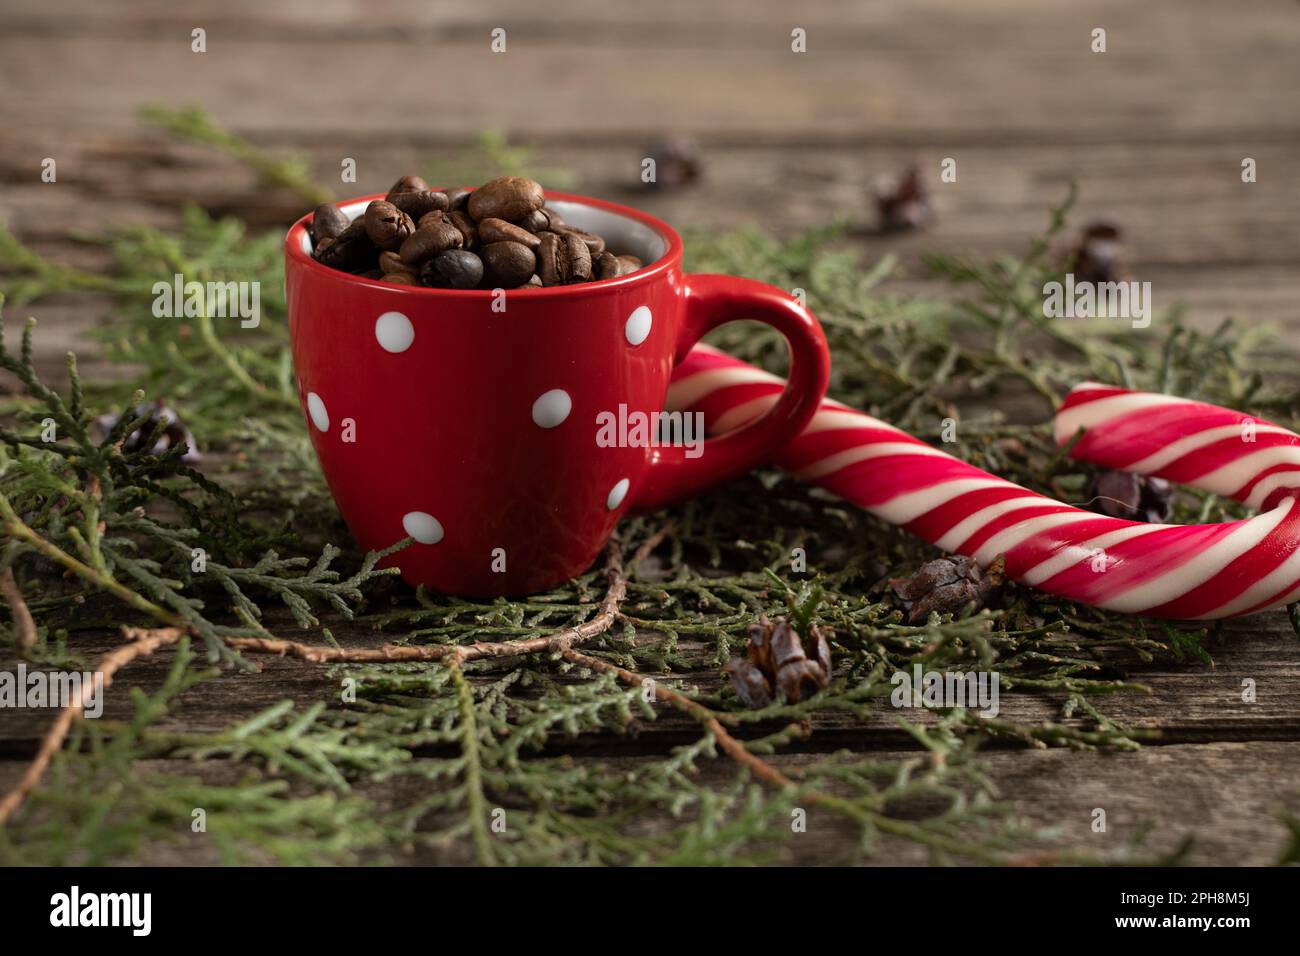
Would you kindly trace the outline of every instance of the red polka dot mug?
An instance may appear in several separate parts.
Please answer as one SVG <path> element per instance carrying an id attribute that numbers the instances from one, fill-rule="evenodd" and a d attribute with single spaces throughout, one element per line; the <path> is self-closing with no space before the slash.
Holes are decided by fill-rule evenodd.
<path id="1" fill-rule="evenodd" d="M 517 595 L 548 589 L 589 568 L 624 511 L 656 508 L 736 477 L 759 464 L 799 433 L 815 412 L 827 386 L 830 361 L 818 320 L 787 293 L 754 281 L 726 276 L 682 274 L 682 239 L 669 225 L 638 211 L 595 199 L 551 193 L 547 200 L 569 224 L 604 236 L 612 250 L 636 255 L 648 264 L 634 274 L 576 285 L 508 290 L 448 290 L 388 284 L 328 268 L 311 259 L 307 216 L 291 227 L 286 240 L 286 284 L 292 352 L 308 431 L 333 497 L 360 546 L 380 550 L 409 535 L 415 541 L 388 559 L 408 582 L 443 592 L 473 596 Z M 758 419 L 695 445 L 662 441 L 641 424 L 663 410 L 671 370 L 710 329 L 743 318 L 770 324 L 786 338 L 790 352 L 789 382 L 780 400 Z M 349 219 L 359 215 L 376 195 L 339 204 Z"/>

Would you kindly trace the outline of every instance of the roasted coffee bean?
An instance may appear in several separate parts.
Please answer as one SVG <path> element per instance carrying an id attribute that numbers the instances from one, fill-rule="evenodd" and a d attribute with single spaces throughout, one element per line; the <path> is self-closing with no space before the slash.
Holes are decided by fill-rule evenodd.
<path id="1" fill-rule="evenodd" d="M 419 277 L 416 271 L 403 262 L 397 252 L 388 251 L 380 254 L 379 267 L 384 276 L 395 275 L 405 276 L 412 280 L 409 284 L 419 284 Z"/>
<path id="2" fill-rule="evenodd" d="M 592 267 L 593 277 L 598 280 L 614 278 L 620 274 L 620 264 L 618 258 L 611 253 L 605 252 L 593 259 Z"/>
<path id="3" fill-rule="evenodd" d="M 465 187 L 456 187 L 443 190 L 448 197 L 450 211 L 465 211 L 471 190 Z"/>
<path id="4" fill-rule="evenodd" d="M 537 272 L 545 287 L 589 281 L 592 275 L 590 253 L 586 244 L 580 237 L 570 234 L 558 235 L 554 233 L 548 233 L 542 237 L 537 253 Z"/>
<path id="5" fill-rule="evenodd" d="M 425 215 L 433 211 L 440 211 L 445 212 L 449 206 L 446 194 L 432 190 L 402 192 L 394 195 L 390 201 L 393 205 L 410 216 L 414 220 L 418 220 Z"/>
<path id="6" fill-rule="evenodd" d="M 506 176 L 495 179 L 479 187 L 470 194 L 467 207 L 470 216 L 479 223 L 488 218 L 497 218 L 509 221 L 516 221 L 543 207 L 545 196 L 541 185 L 530 179 Z"/>
<path id="7" fill-rule="evenodd" d="M 540 243 L 538 236 L 518 226 L 497 218 L 486 218 L 477 225 L 479 241 L 485 246 L 492 243 L 512 241 L 521 243 L 535 250 Z"/>
<path id="8" fill-rule="evenodd" d="M 364 217 L 357 217 L 336 238 L 324 240 L 315 252 L 316 258 L 324 265 L 347 272 L 358 273 L 373 268 L 377 260 L 378 251 L 366 233 Z"/>
<path id="9" fill-rule="evenodd" d="M 518 221 L 517 225 L 536 235 L 544 231 L 556 231 L 559 227 L 563 227 L 564 223 L 557 213 L 546 207 L 533 211 Z"/>
<path id="10" fill-rule="evenodd" d="M 485 271 L 485 280 L 495 288 L 515 288 L 528 282 L 537 265 L 534 253 L 526 244 L 513 241 L 499 241 L 482 245 L 481 254 Z"/>
<path id="11" fill-rule="evenodd" d="M 368 206 L 364 216 L 366 233 L 377 248 L 384 251 L 396 250 L 411 235 L 415 232 L 415 226 L 410 216 L 391 203 L 384 201 L 374 201 Z"/>
<path id="12" fill-rule="evenodd" d="M 458 210 L 448 213 L 448 221 L 462 234 L 462 249 L 473 250 L 477 248 L 479 243 L 478 227 L 465 211 Z"/>
<path id="13" fill-rule="evenodd" d="M 462 244 L 462 234 L 448 221 L 436 221 L 418 229 L 402 243 L 399 252 L 401 259 L 409 265 L 414 266 L 447 249 L 459 248 Z"/>
<path id="14" fill-rule="evenodd" d="M 484 268 L 482 260 L 472 252 L 458 249 L 441 252 L 425 262 L 422 267 L 420 275 L 426 285 L 436 288 L 472 289 L 478 286 L 484 276 Z"/>
<path id="15" fill-rule="evenodd" d="M 539 209 L 531 212 L 526 216 L 520 219 L 516 224 L 521 228 L 535 235 L 539 233 L 550 229 L 550 221 L 549 217 L 544 209 Z"/>
<path id="16" fill-rule="evenodd" d="M 323 203 L 314 210 L 311 228 L 311 236 L 314 244 L 319 244 L 326 239 L 334 239 L 348 227 L 349 221 L 346 215 L 334 205 L 329 203 Z"/>
<path id="17" fill-rule="evenodd" d="M 590 251 L 585 242 L 581 237 L 570 234 L 563 236 L 563 243 L 568 256 L 570 278 L 569 282 L 583 282 L 590 281 L 592 277 Z"/>
<path id="18" fill-rule="evenodd" d="M 384 199 L 374 201 L 351 223 L 333 204 L 317 206 L 310 227 L 313 257 L 329 267 L 398 284 L 427 285 L 438 288 L 514 288 L 564 285 L 623 276 L 644 267 L 636 256 L 616 254 L 599 234 L 567 225 L 555 210 L 546 206 L 542 185 L 524 177 L 499 177 L 475 189 L 460 187 L 432 190 L 420 176 L 399 178 Z"/>
<path id="19" fill-rule="evenodd" d="M 598 279 L 614 278 L 634 272 L 641 268 L 640 260 L 632 256 L 616 256 L 609 252 L 603 252 L 592 260 L 592 268 L 593 278 Z"/>
<path id="20" fill-rule="evenodd" d="M 401 193 L 427 191 L 430 187 L 424 179 L 417 175 L 407 175 L 400 178 L 390 189 L 385 199 L 391 202 L 394 196 Z"/>
<path id="21" fill-rule="evenodd" d="M 379 258 L 379 266 L 381 271 L 385 274 L 396 272 L 411 271 L 409 267 L 401 260 L 399 254 L 394 251 L 384 251 Z"/>
<path id="22" fill-rule="evenodd" d="M 586 231 L 563 225 L 560 225 L 553 230 L 563 234 L 576 236 L 586 243 L 592 259 L 605 251 L 606 246 L 604 238 Z"/>
<path id="23" fill-rule="evenodd" d="M 544 232 L 540 237 L 539 246 L 535 254 L 537 262 L 537 273 L 544 286 L 552 286 L 560 283 L 560 236 L 552 232 Z"/>

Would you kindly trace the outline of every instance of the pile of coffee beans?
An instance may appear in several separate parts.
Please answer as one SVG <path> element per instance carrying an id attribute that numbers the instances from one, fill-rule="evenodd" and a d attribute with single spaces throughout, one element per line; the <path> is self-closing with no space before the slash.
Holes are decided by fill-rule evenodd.
<path id="1" fill-rule="evenodd" d="M 499 177 L 473 190 L 465 188 L 431 189 L 420 176 L 408 175 L 398 180 L 383 199 L 371 202 L 363 214 L 351 222 L 335 205 L 323 204 L 316 208 L 310 228 L 314 259 L 332 268 L 395 284 L 454 289 L 507 289 L 574 284 L 617 277 L 639 270 L 644 264 L 636 256 L 615 254 L 600 236 L 569 226 L 546 203 L 542 186 L 523 177 Z"/>

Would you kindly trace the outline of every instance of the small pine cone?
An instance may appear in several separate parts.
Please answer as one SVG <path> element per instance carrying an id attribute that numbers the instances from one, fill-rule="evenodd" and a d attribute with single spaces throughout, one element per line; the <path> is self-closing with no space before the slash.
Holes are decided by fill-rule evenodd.
<path id="1" fill-rule="evenodd" d="M 891 232 L 921 228 L 928 224 L 932 216 L 932 207 L 929 195 L 921 179 L 920 168 L 913 166 L 895 183 L 887 187 L 877 186 L 875 197 L 882 229 Z"/>
<path id="2" fill-rule="evenodd" d="M 1078 244 L 1069 256 L 1066 271 L 1073 274 L 1076 282 L 1102 283 L 1125 280 L 1128 276 L 1121 258 L 1122 235 L 1118 226 L 1108 222 L 1093 222 L 1082 231 Z"/>
<path id="3" fill-rule="evenodd" d="M 814 695 L 828 684 L 828 679 L 820 664 L 807 659 L 799 659 L 790 662 L 776 673 L 776 682 L 778 691 L 788 702 L 796 702 Z"/>
<path id="4" fill-rule="evenodd" d="M 735 657 L 723 668 L 738 696 L 746 706 L 755 709 L 766 706 L 779 696 L 790 703 L 796 703 L 813 695 L 828 686 L 832 670 L 830 647 L 824 634 L 814 625 L 807 637 L 802 637 L 790 623 L 783 619 L 773 623 L 764 617 L 759 623 L 751 626 L 746 658 Z"/>
<path id="5" fill-rule="evenodd" d="M 772 700 L 772 691 L 767 678 L 758 667 L 746 659 L 737 657 L 730 660 L 724 668 L 738 697 L 749 709 L 760 709 L 769 705 Z"/>
<path id="6" fill-rule="evenodd" d="M 1171 484 L 1164 479 L 1139 475 L 1123 471 L 1107 470 L 1096 475 L 1090 483 L 1088 508 L 1101 514 L 1125 519 L 1155 523 L 1165 523 L 1171 515 Z"/>
<path id="7" fill-rule="evenodd" d="M 691 140 L 679 137 L 673 137 L 654 144 L 647 152 L 646 157 L 654 160 L 656 173 L 653 181 L 645 183 L 647 188 L 665 190 L 675 190 L 688 185 L 700 178 L 702 166 L 699 147 Z"/>
<path id="8" fill-rule="evenodd" d="M 143 443 L 150 434 L 154 435 L 154 443 L 149 451 L 155 455 L 161 455 L 173 447 L 183 444 L 188 447 L 179 460 L 188 464 L 199 462 L 201 457 L 192 434 L 175 410 L 158 401 L 145 403 L 135 407 L 132 414 L 137 417 L 149 415 L 141 427 L 133 431 L 122 440 L 122 451 L 128 454 L 144 450 Z M 96 429 L 105 437 L 110 434 L 120 419 L 118 414 L 105 414 L 95 420 Z M 159 421 L 163 427 L 158 428 Z"/>
<path id="9" fill-rule="evenodd" d="M 896 595 L 902 600 L 909 624 L 915 625 L 924 623 L 932 612 L 943 614 L 957 614 L 973 603 L 976 610 L 989 605 L 1005 581 L 1003 572 L 1004 560 L 1001 556 L 983 571 L 976 562 L 963 555 L 929 561 L 907 578 L 893 579 L 889 582 Z"/>

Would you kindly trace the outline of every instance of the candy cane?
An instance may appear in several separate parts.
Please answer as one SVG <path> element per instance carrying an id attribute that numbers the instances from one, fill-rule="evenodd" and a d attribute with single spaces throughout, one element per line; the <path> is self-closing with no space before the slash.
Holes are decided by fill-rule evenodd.
<path id="1" fill-rule="evenodd" d="M 1300 437 L 1287 429 L 1209 404 L 1089 383 L 1070 391 L 1056 419 L 1056 441 L 1063 444 L 1085 429 L 1071 456 L 1108 468 L 1165 478 L 1225 496 L 1261 510 L 1255 517 L 1223 523 L 1180 526 L 1138 522 L 1104 516 L 1047 498 L 963 462 L 875 418 L 827 398 L 803 433 L 774 459 L 780 468 L 830 491 L 952 553 L 965 554 L 984 566 L 1005 554 L 1007 576 L 1040 590 L 1095 607 L 1165 618 L 1212 619 L 1238 616 L 1292 603 L 1300 595 Z M 668 399 L 670 409 L 703 413 L 709 433 L 728 431 L 758 416 L 776 401 L 784 381 L 707 346 L 697 346 L 675 371 Z"/>

